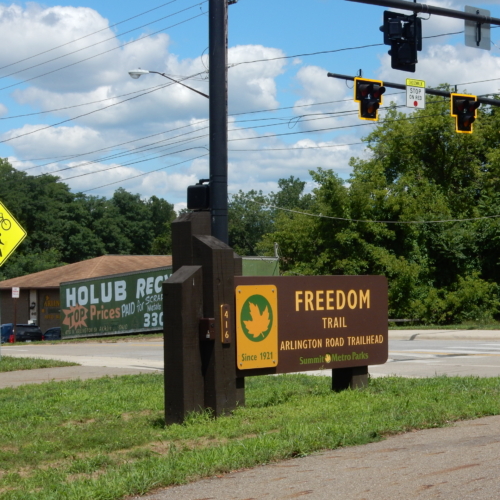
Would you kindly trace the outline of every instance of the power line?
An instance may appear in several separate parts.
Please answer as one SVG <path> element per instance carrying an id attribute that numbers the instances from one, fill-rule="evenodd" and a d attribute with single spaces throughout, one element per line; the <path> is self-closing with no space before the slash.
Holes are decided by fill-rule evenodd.
<path id="1" fill-rule="evenodd" d="M 124 182 L 147 175 L 151 173 L 158 172 L 158 171 L 173 167 L 191 161 L 204 157 L 208 156 L 209 152 L 208 154 L 201 155 L 197 157 L 186 160 L 175 164 L 160 168 L 147 172 L 131 177 L 121 180 L 110 183 L 96 187 L 86 190 L 80 192 L 83 193 L 91 191 L 112 185 Z"/>
<path id="2" fill-rule="evenodd" d="M 105 171 L 118 168 L 136 163 L 140 163 L 156 159 L 160 157 L 178 153 L 179 152 L 175 152 L 167 154 L 145 159 L 130 163 L 122 165 L 111 167 L 107 169 L 101 169 L 101 170 L 83 174 L 68 178 L 62 179 L 60 180 L 64 181 L 78 177 L 94 174 L 98 174 Z M 400 119 L 398 120 L 391 120 L 388 122 L 400 121 L 405 119 Z M 368 124 L 361 124 L 357 126 L 370 125 L 374 125 L 370 123 Z M 229 139 L 229 141 L 240 140 L 242 139 Z M 308 133 L 308 131 L 304 131 L 302 132 L 296 132 L 299 133 Z M 261 137 L 255 137 L 253 138 L 246 138 L 249 139 L 256 139 Z M 55 172 L 51 172 L 50 174 L 41 174 L 44 175 L 51 175 Z M 287 134 L 272 134 L 275 135 L 289 135 Z M 206 135 L 197 137 L 195 138 L 206 137 Z M 272 137 L 270 136 L 260 136 L 263 137 Z M 149 172 L 144 173 L 146 176 Z M 181 153 L 187 150 L 182 150 Z M 321 129 L 324 130 L 330 130 L 328 129 Z M 439 116 L 438 114 L 434 116 Z M 407 118 L 408 119 L 412 118 Z"/>
<path id="3" fill-rule="evenodd" d="M 196 146 L 198 147 L 189 148 L 179 151 L 159 155 L 155 157 L 131 162 L 113 166 L 93 172 L 89 172 L 76 175 L 71 177 L 61 178 L 61 181 L 65 181 L 77 178 L 104 172 L 115 169 L 136 164 L 141 163 L 155 159 L 161 158 L 167 156 L 193 150 L 193 149 L 197 149 L 201 148 L 206 149 L 208 148 L 201 146 Z"/>
<path id="4" fill-rule="evenodd" d="M 197 136 L 193 138 L 181 140 L 170 144 L 161 146 L 157 146 L 132 153 L 125 153 L 113 155 L 102 159 L 84 162 L 84 163 L 61 169 L 50 172 L 40 174 L 34 177 L 40 177 L 46 175 L 51 175 L 56 174 L 63 171 L 70 170 L 83 167 L 90 164 L 94 164 L 113 159 L 133 154 L 142 153 L 149 150 L 156 149 L 168 146 L 172 148 L 174 144 L 185 144 L 192 141 L 200 138 L 204 138 L 208 136 L 208 133 L 201 136 Z M 136 162 L 150 161 L 159 157 L 152 157 Z M 182 152 L 183 150 L 172 153 L 173 154 Z M 202 147 L 206 149 L 206 146 L 196 146 L 198 147 Z M 182 134 L 179 136 L 186 135 L 187 134 Z M 172 138 L 165 140 L 170 140 L 174 138 Z M 163 141 L 157 141 L 160 142 L 165 142 Z"/>
<path id="5" fill-rule="evenodd" d="M 194 140 L 207 137 L 207 134 L 200 135 L 195 137 L 160 146 L 153 146 L 156 144 L 167 142 L 179 137 L 192 134 L 209 127 L 204 127 L 189 132 L 138 147 L 131 152 L 118 153 L 102 158 L 85 162 L 84 163 L 37 175 L 36 177 L 47 175 L 53 175 L 63 171 L 79 168 L 88 165 L 135 154 L 143 153 L 147 151 L 164 147 L 170 147 L 174 144 L 185 144 Z M 305 134 L 312 131 L 305 130 L 291 133 L 274 134 L 262 136 L 245 138 L 229 139 L 229 141 L 242 140 L 250 140 L 284 135 L 301 134 Z M 283 125 L 283 123 L 274 123 L 263 125 L 246 127 L 230 129 L 229 132 Z M 312 149 L 318 149 L 324 147 L 338 147 L 342 145 L 327 145 L 325 146 L 299 148 L 264 148 L 263 151 L 277 150 Z M 375 125 L 375 123 L 364 123 L 350 126 L 331 127 L 322 129 L 317 129 L 313 131 L 323 131 L 355 127 Z M 395 120 L 386 120 L 382 123 L 389 122 L 396 122 L 414 119 L 425 119 L 428 117 L 415 117 L 400 118 Z M 315 121 L 333 118 L 329 115 L 303 121 Z M 25 171 L 49 165 L 55 162 L 51 162 L 46 164 L 34 166 L 24 170 Z M 191 126 L 192 124 L 169 130 L 174 131 Z M 363 142 L 357 142 L 345 145 L 357 145 L 366 144 Z M 149 137 L 156 136 L 168 132 L 168 131 L 150 135 Z M 243 120 L 237 123 L 252 121 L 261 121 L 260 120 Z M 153 157 L 141 161 L 148 161 L 158 158 Z M 356 114 L 358 111 L 349 111 L 350 114 Z M 126 142 L 125 144 L 136 141 L 141 139 Z M 208 120 L 204 120 L 196 124 L 200 124 Z M 101 149 L 101 150 L 110 149 L 110 147 Z M 316 116 L 316 114 L 310 114 L 310 116 Z M 249 151 L 260 151 L 254 149 Z M 399 107 L 404 107 L 404 105 L 400 105 Z"/>
<path id="6" fill-rule="evenodd" d="M 79 175 L 64 179 L 60 179 L 63 181 L 75 178 L 93 174 L 98 174 L 104 171 L 113 169 L 118 168 L 132 164 L 144 162 L 156 159 L 160 156 L 157 157 L 149 158 L 142 160 L 123 165 L 119 165 L 108 169 L 97 171 Z M 229 139 L 228 141 L 244 140 L 245 139 L 249 140 L 263 138 L 274 137 L 272 136 L 290 135 L 302 133 L 307 133 L 311 131 L 302 131 L 300 132 L 287 133 L 279 134 L 275 134 L 257 137 L 245 138 Z M 87 191 L 101 188 L 110 185 L 115 184 L 129 180 L 134 178 L 143 176 L 156 171 L 161 170 L 168 167 L 162 167 L 162 168 L 154 170 L 129 178 L 93 188 Z M 387 123 L 418 119 L 426 118 L 434 116 L 443 116 L 441 115 L 430 115 L 432 116 L 420 117 L 412 117 L 402 118 L 395 120 L 386 120 L 382 123 Z M 362 124 L 345 127 L 334 127 L 323 129 L 317 129 L 320 130 L 331 130 L 337 128 L 348 128 L 360 126 L 375 125 L 375 123 L 368 123 L 366 124 Z M 171 154 L 175 154 L 178 152 L 172 152 L 161 156 L 166 156 Z M 177 163 L 170 166 L 175 166 L 182 163 L 186 163 L 184 162 Z M 208 155 L 208 152 L 207 155 L 203 155 L 194 159 L 200 158 Z M 364 144 L 362 143 L 353 143 L 356 144 Z M 203 137 L 204 136 L 200 136 L 196 138 Z M 359 220 L 358 222 L 364 222 Z M 380 222 L 385 222 L 383 221 L 377 221 Z M 182 150 L 182 152 L 187 150 Z"/>
<path id="7" fill-rule="evenodd" d="M 363 49 L 368 48 L 376 47 L 385 45 L 382 42 L 377 44 L 370 44 L 359 46 L 336 49 L 299 54 L 287 56 L 281 56 L 270 58 L 265 58 L 256 60 L 246 61 L 230 64 L 227 66 L 230 68 L 245 64 L 251 64 L 261 62 L 265 62 L 278 60 L 295 58 L 300 57 L 307 57 L 317 55 L 335 53 L 346 51 Z M 453 35 L 463 33 L 463 30 L 458 32 L 453 32 L 430 36 L 428 37 L 422 37 L 425 38 L 434 38 Z"/>
<path id="8" fill-rule="evenodd" d="M 111 37 L 81 48 L 42 62 L 22 69 L 0 77 L 0 79 L 7 78 L 12 76 L 29 70 L 60 59 L 64 58 L 68 56 L 82 51 L 101 44 L 111 40 L 116 40 L 116 35 Z M 200 6 L 208 0 L 204 0 L 204 1 L 181 10 L 145 24 L 132 29 L 119 35 L 122 36 L 137 30 L 158 22 L 165 19 L 176 15 L 191 9 Z"/>
<path id="9" fill-rule="evenodd" d="M 262 203 L 255 201 L 255 203 L 265 207 L 284 211 L 317 218 L 359 223 L 369 223 L 392 224 L 427 224 L 446 223 L 459 222 L 474 221 L 488 219 L 499 218 L 500 215 L 484 216 L 471 218 L 455 219 L 431 220 L 401 221 L 379 220 L 359 219 L 355 219 L 338 217 L 328 216 L 321 214 L 311 214 L 311 213 L 288 209 L 271 205 Z"/>
<path id="10" fill-rule="evenodd" d="M 77 118 L 85 117 L 98 112 L 118 105 L 123 103 L 137 98 L 147 94 L 152 93 L 160 89 L 175 84 L 169 83 L 161 87 L 155 88 L 154 89 L 123 100 L 119 102 L 111 104 L 102 108 L 95 110 L 67 119 L 61 121 L 47 126 L 42 127 L 33 131 L 24 133 L 14 137 L 0 141 L 0 145 L 2 143 L 9 142 L 16 139 L 57 126 L 67 122 L 75 120 Z"/>
<path id="11" fill-rule="evenodd" d="M 152 33 L 141 37 L 136 40 L 133 40 L 129 42 L 126 42 L 118 46 L 108 50 L 100 53 L 61 67 L 36 76 L 21 81 L 4 87 L 0 89 L 0 91 L 22 84 L 27 82 L 62 70 L 68 68 L 95 58 L 110 52 L 120 49 L 126 46 L 148 38 L 166 30 L 180 25 L 195 19 L 206 14 L 202 13 L 197 15 Z"/>
<path id="12" fill-rule="evenodd" d="M 82 156 L 88 155 L 99 152 L 104 151 L 133 143 L 142 140 L 147 139 L 161 135 L 170 132 L 176 131 L 185 128 L 193 126 L 193 124 L 190 124 L 153 134 L 121 143 L 110 146 L 105 147 L 100 149 L 89 152 L 81 153 L 71 156 L 65 156 L 61 158 L 73 159 Z M 37 165 L 27 168 L 23 170 L 24 172 L 32 169 L 39 168 L 53 164 L 58 162 L 50 162 L 41 165 Z M 209 121 L 205 119 L 195 123 L 194 125 L 200 124 Z M 53 157 L 49 158 L 43 158 L 40 160 L 49 159 L 53 159 Z M 25 161 L 37 161 L 35 160 L 22 160 Z"/>
<path id="13" fill-rule="evenodd" d="M 170 4 L 175 2 L 178 0 L 171 0 L 171 1 L 160 5 L 131 17 L 101 29 L 78 38 L 57 46 L 39 53 L 14 62 L 8 64 L 0 67 L 0 71 L 1 70 L 6 68 L 20 63 L 34 58 L 39 56 L 53 51 L 57 49 L 68 45 L 89 37 L 93 35 L 107 30 L 136 18 L 140 17 L 146 14 Z"/>
<path id="14" fill-rule="evenodd" d="M 352 101 L 352 99 L 342 99 L 344 100 L 329 101 L 317 103 L 310 103 L 302 105 L 297 106 L 293 106 L 278 108 L 263 110 L 259 110 L 250 112 L 246 112 L 236 113 L 229 116 L 240 116 L 240 115 L 257 113 L 289 109 L 293 109 L 301 107 L 309 107 L 318 105 Z M 155 134 L 123 143 L 93 151 L 70 156 L 64 156 L 59 158 L 71 159 L 88 154 L 90 154 L 112 148 L 117 147 L 141 140 L 147 138 L 160 135 L 169 131 L 165 131 L 157 134 Z M 357 112 L 353 110 L 354 111 L 331 112 L 326 114 L 328 114 L 330 118 L 334 115 L 345 114 L 354 114 Z M 267 119 L 247 120 L 243 120 L 234 123 L 241 123 L 247 121 L 272 120 L 270 119 L 282 120 L 285 118 L 265 118 Z M 61 122 L 24 134 L 26 135 L 54 126 L 58 125 L 65 122 Z M 24 171 L 30 170 L 36 168 L 40 168 L 44 166 L 51 164 L 55 162 L 51 162 L 46 164 L 33 166 L 26 169 Z M 151 92 L 145 92 L 141 95 L 152 92 L 170 85 L 170 83 L 159 87 L 153 87 Z M 307 114 L 294 117 L 292 119 L 300 120 L 304 116 L 310 116 L 314 114 Z M 470 82 L 458 85 L 465 85 L 475 83 L 479 83 L 483 81 L 477 81 L 475 82 Z M 402 93 L 400 92 L 391 94 L 387 94 L 387 96 L 398 95 Z M 87 115 L 83 114 L 66 121 L 68 121 Z M 22 161 L 39 161 L 36 159 L 28 159 Z M 90 113 L 93 113 L 107 108 L 101 108 L 99 110 L 95 110 Z M 132 153 L 127 153 L 125 154 L 121 154 L 118 156 L 122 156 L 128 154 L 134 154 Z M 203 120 L 195 124 L 198 124 L 202 123 L 207 120 Z M 185 128 L 192 125 L 187 125 L 180 128 Z M 486 81 L 496 80 L 497 79 L 483 80 Z M 147 146 L 143 146 L 137 149 L 145 148 Z M 120 104 L 126 100 L 119 103 L 115 103 L 114 105 Z M 401 105 L 397 108 L 404 107 L 406 106 Z M 171 131 L 180 129 L 179 128 L 170 130 Z M 15 137 L 16 138 L 24 135 L 20 135 Z M 5 141 L 4 142 L 8 141 L 14 138 L 12 138 Z M 51 159 L 49 158 L 42 158 L 45 159 Z M 192 77 L 186 77 L 187 79 Z M 190 133 L 194 133 L 194 131 Z"/>
<path id="15" fill-rule="evenodd" d="M 170 83 L 168 83 L 131 92 L 124 94 L 118 95 L 95 101 L 84 103 L 48 110 L 36 112 L 10 116 L 0 117 L 0 121 L 14 119 L 45 114 L 61 111 L 89 105 L 93 104 L 97 104 L 111 100 L 116 99 L 143 92 L 144 91 L 155 89 L 159 90 L 160 89 L 170 85 Z"/>
<path id="16" fill-rule="evenodd" d="M 159 146 L 154 146 L 154 144 L 164 143 L 183 136 L 192 134 L 208 128 L 209 127 L 204 127 L 183 134 L 158 141 L 137 148 L 131 152 L 118 153 L 96 160 L 88 161 L 78 165 L 67 167 L 35 176 L 38 177 L 45 175 L 53 175 L 65 171 L 83 167 L 92 164 L 98 163 L 109 160 L 140 153 L 164 147 L 171 147 L 173 143 Z M 284 124 L 274 123 L 263 125 L 230 129 L 228 132 L 275 126 Z M 198 136 L 180 141 L 177 141 L 177 144 L 180 143 L 192 142 L 194 140 L 208 137 L 208 134 L 203 134 Z M 314 121 L 324 119 L 329 119 L 332 117 L 328 116 L 327 117 L 317 118 L 307 121 Z M 153 157 L 141 161 L 150 161 L 159 157 Z M 243 120 L 243 122 L 250 121 L 255 121 L 253 120 Z M 41 166 L 31 167 L 32 168 L 37 168 Z M 105 169 L 99 171 L 105 171 Z"/>

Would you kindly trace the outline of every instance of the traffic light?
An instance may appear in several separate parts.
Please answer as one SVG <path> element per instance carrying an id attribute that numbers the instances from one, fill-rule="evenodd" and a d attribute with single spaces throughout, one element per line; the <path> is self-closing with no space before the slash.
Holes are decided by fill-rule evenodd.
<path id="1" fill-rule="evenodd" d="M 354 80 L 354 88 L 355 92 L 354 97 L 355 102 L 359 102 L 359 119 L 378 121 L 378 110 L 382 102 L 382 96 L 385 92 L 385 88 L 382 81 L 355 77 Z"/>
<path id="2" fill-rule="evenodd" d="M 413 15 L 405 15 L 388 11 L 384 11 L 384 25 L 379 28 L 384 34 L 384 44 L 392 46 L 389 54 L 391 57 L 391 67 L 394 69 L 411 72 L 415 72 L 415 66 L 418 61 L 417 52 L 422 50 L 422 30 L 421 19 Z"/>
<path id="3" fill-rule="evenodd" d="M 473 133 L 473 123 L 477 116 L 477 110 L 480 106 L 480 103 L 476 101 L 478 96 L 452 93 L 450 97 L 451 115 L 455 116 L 456 124 L 456 133 Z"/>

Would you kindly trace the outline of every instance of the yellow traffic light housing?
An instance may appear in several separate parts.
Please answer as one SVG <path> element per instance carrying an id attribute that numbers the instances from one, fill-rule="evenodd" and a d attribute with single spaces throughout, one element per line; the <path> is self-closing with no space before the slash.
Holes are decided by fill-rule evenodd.
<path id="1" fill-rule="evenodd" d="M 383 102 L 382 97 L 386 90 L 382 81 L 356 77 L 354 80 L 354 101 L 359 103 L 359 118 L 365 120 L 378 121 L 378 109 Z"/>
<path id="2" fill-rule="evenodd" d="M 455 117 L 456 129 L 456 133 L 466 133 L 473 134 L 473 123 L 477 117 L 477 110 L 480 106 L 480 104 L 477 100 L 477 96 L 472 95 L 451 93 L 450 98 L 451 115 Z"/>

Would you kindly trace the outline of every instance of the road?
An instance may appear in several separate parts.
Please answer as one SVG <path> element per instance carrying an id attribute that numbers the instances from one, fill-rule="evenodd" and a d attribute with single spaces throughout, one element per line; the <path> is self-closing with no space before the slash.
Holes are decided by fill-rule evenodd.
<path id="1" fill-rule="evenodd" d="M 443 374 L 454 375 L 500 376 L 500 340 L 409 340 L 391 339 L 389 343 L 389 360 L 385 365 L 370 366 L 369 370 L 372 377 L 391 375 L 410 377 L 425 377 Z M 2 355 L 25 357 L 38 357 L 73 361 L 87 367 L 105 367 L 133 373 L 163 370 L 163 341 L 157 338 L 150 340 L 139 340 L 99 343 L 95 342 L 68 344 L 3 344 Z M 314 373 L 331 375 L 330 369 Z"/>
<path id="2" fill-rule="evenodd" d="M 372 376 L 383 376 L 393 374 L 408 377 L 426 377 L 438 375 L 470 375 L 491 377 L 500 375 L 500 341 L 446 340 L 390 340 L 389 347 L 389 360 L 385 365 L 371 366 L 369 370 Z"/>

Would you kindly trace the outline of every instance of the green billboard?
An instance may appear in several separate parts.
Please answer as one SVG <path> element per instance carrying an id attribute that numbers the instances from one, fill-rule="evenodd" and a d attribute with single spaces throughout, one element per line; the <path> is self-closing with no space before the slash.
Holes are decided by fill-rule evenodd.
<path id="1" fill-rule="evenodd" d="M 60 291 L 61 303 L 61 330 L 63 338 L 101 336 L 127 333 L 161 331 L 163 327 L 163 304 L 162 283 L 172 274 L 171 266 L 98 278 L 61 283 Z"/>

